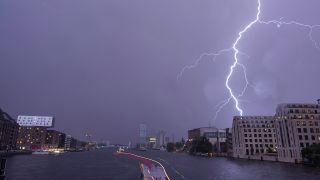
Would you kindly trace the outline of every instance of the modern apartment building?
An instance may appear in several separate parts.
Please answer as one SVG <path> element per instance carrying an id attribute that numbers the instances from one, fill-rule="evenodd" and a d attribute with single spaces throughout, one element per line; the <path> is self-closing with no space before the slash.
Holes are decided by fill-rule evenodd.
<path id="1" fill-rule="evenodd" d="M 278 144 L 278 155 L 279 161 L 288 162 L 297 162 L 295 163 L 302 162 L 301 149 L 309 146 L 314 143 L 320 143 L 320 104 L 296 104 L 280 104 L 277 106 L 275 118 L 277 119 L 275 124 Z"/>
<path id="2" fill-rule="evenodd" d="M 17 146 L 21 149 L 33 150 L 40 149 L 44 146 L 47 132 L 46 134 L 47 128 L 45 127 L 36 127 L 20 126 L 19 129 L 19 135 L 17 141 Z"/>
<path id="3" fill-rule="evenodd" d="M 274 118 L 273 116 L 235 116 L 233 119 L 232 135 L 233 157 L 241 158 L 258 159 L 263 159 L 265 154 L 270 152 L 275 151 L 277 141 L 275 133 Z"/>

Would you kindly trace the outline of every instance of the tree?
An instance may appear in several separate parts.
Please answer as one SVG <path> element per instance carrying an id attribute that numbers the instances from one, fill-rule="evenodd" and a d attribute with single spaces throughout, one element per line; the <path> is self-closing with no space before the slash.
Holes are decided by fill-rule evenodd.
<path id="1" fill-rule="evenodd" d="M 172 152 L 176 150 L 175 143 L 171 142 L 167 144 L 167 150 L 168 152 Z"/>
<path id="2" fill-rule="evenodd" d="M 181 142 L 184 146 L 185 143 L 185 140 L 182 136 Z"/>
<path id="3" fill-rule="evenodd" d="M 183 142 L 176 142 L 175 146 L 177 150 L 181 150 L 182 149 L 184 144 L 181 143 Z"/>
<path id="4" fill-rule="evenodd" d="M 312 145 L 306 148 L 303 148 L 301 152 L 302 153 L 302 157 L 308 161 L 306 162 L 308 162 L 314 165 L 315 166 L 320 166 L 320 144 L 312 144 Z"/>
<path id="5" fill-rule="evenodd" d="M 198 153 L 198 152 L 201 153 L 212 153 L 213 149 L 213 146 L 212 145 L 206 137 L 202 136 L 202 137 L 195 139 L 192 141 L 192 145 L 190 151 L 191 154 Z"/>

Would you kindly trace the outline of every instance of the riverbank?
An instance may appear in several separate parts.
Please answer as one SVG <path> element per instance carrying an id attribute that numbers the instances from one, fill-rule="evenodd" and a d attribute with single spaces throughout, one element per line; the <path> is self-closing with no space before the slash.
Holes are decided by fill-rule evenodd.
<path id="1" fill-rule="evenodd" d="M 32 154 L 32 151 L 24 150 L 12 150 L 8 151 L 0 151 L 0 156 L 3 157 L 11 156 L 15 155 L 19 155 Z"/>

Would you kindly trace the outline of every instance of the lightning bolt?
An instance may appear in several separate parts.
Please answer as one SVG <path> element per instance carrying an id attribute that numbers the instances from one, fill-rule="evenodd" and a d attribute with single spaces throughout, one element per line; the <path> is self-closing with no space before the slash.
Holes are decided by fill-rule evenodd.
<path id="1" fill-rule="evenodd" d="M 198 59 L 196 59 L 195 63 L 192 64 L 184 67 L 183 68 L 177 76 L 177 80 L 178 80 L 182 77 L 183 73 L 187 70 L 190 70 L 197 67 L 200 63 L 204 57 L 208 56 L 210 56 L 208 57 L 213 56 L 212 61 L 215 62 L 217 57 L 223 54 L 224 53 L 232 51 L 232 49 L 231 48 L 227 49 L 224 49 L 220 50 L 216 53 L 204 53 L 199 56 Z"/>
<path id="2" fill-rule="evenodd" d="M 257 0 L 257 13 L 254 20 L 250 21 L 238 34 L 238 36 L 233 43 L 231 48 L 221 50 L 216 53 L 204 53 L 196 60 L 194 64 L 184 67 L 180 73 L 178 74 L 177 79 L 180 79 L 185 71 L 195 68 L 198 66 L 204 56 L 213 56 L 213 60 L 215 61 L 217 57 L 224 53 L 228 52 L 233 51 L 233 58 L 234 60 L 232 64 L 229 69 L 229 72 L 226 78 L 225 85 L 226 89 L 228 90 L 229 96 L 227 99 L 219 103 L 216 107 L 217 109 L 213 118 L 214 123 L 215 122 L 221 110 L 228 104 L 233 100 L 235 104 L 235 108 L 238 112 L 241 117 L 243 114 L 243 110 L 240 106 L 239 102 L 239 98 L 243 96 L 249 86 L 253 87 L 249 82 L 247 76 L 247 70 L 244 64 L 239 63 L 239 54 L 241 54 L 240 50 L 238 49 L 238 45 L 241 40 L 243 36 L 250 28 L 256 24 L 262 24 L 267 25 L 274 24 L 279 28 L 283 25 L 295 25 L 300 27 L 307 28 L 309 33 L 308 34 L 309 39 L 314 45 L 316 49 L 320 51 L 320 46 L 318 42 L 313 38 L 313 30 L 316 28 L 320 28 L 320 25 L 312 25 L 306 24 L 296 21 L 283 21 L 283 17 L 278 20 L 274 20 L 266 21 L 260 20 L 261 8 L 261 0 Z M 245 83 L 246 83 L 242 90 L 240 94 L 235 95 L 229 83 L 234 71 L 238 66 L 242 68 L 244 75 Z"/>

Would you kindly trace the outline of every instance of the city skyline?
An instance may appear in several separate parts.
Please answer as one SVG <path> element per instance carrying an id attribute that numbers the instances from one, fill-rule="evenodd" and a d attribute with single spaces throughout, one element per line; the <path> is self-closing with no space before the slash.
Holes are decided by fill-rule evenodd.
<path id="1" fill-rule="evenodd" d="M 180 79 L 175 79 L 185 65 L 190 65 L 204 52 L 213 52 L 229 47 L 242 29 L 253 20 L 257 12 L 257 0 L 230 1 L 226 2 L 214 1 L 197 2 L 187 1 L 136 2 L 126 1 L 91 2 L 83 1 L 45 1 L 13 2 L 7 0 L 0 2 L 0 56 L 2 67 L 0 78 L 2 85 L 0 92 L 1 107 L 15 119 L 21 114 L 32 115 L 46 115 L 56 117 L 55 128 L 81 139 L 85 139 L 85 133 L 90 132 L 97 141 L 101 139 L 124 143 L 138 141 L 139 124 L 146 123 L 150 133 L 155 135 L 160 129 L 174 134 L 176 138 L 187 137 L 186 130 L 196 127 L 208 126 L 215 114 L 218 105 L 229 96 L 224 85 L 232 59 L 232 53 L 221 55 L 213 62 L 211 57 L 205 57 L 196 68 L 186 71 Z M 320 86 L 317 82 L 320 53 L 309 40 L 307 30 L 296 26 L 275 26 L 257 25 L 250 29 L 237 47 L 248 55 L 240 55 L 240 61 L 247 66 L 248 79 L 252 86 L 239 101 L 244 110 L 244 115 L 274 115 L 274 107 L 281 103 L 315 103 L 320 97 Z M 261 0 L 261 18 L 265 21 L 282 18 L 287 21 L 295 20 L 308 24 L 320 24 L 318 7 L 320 3 L 316 1 L 300 2 Z M 221 128 L 231 127 L 233 116 L 238 114 L 232 102 L 221 111 L 214 126 Z M 242 70 L 237 68 L 230 84 L 238 95 L 244 85 Z M 313 37 L 320 43 L 320 28 L 313 30 Z"/>

